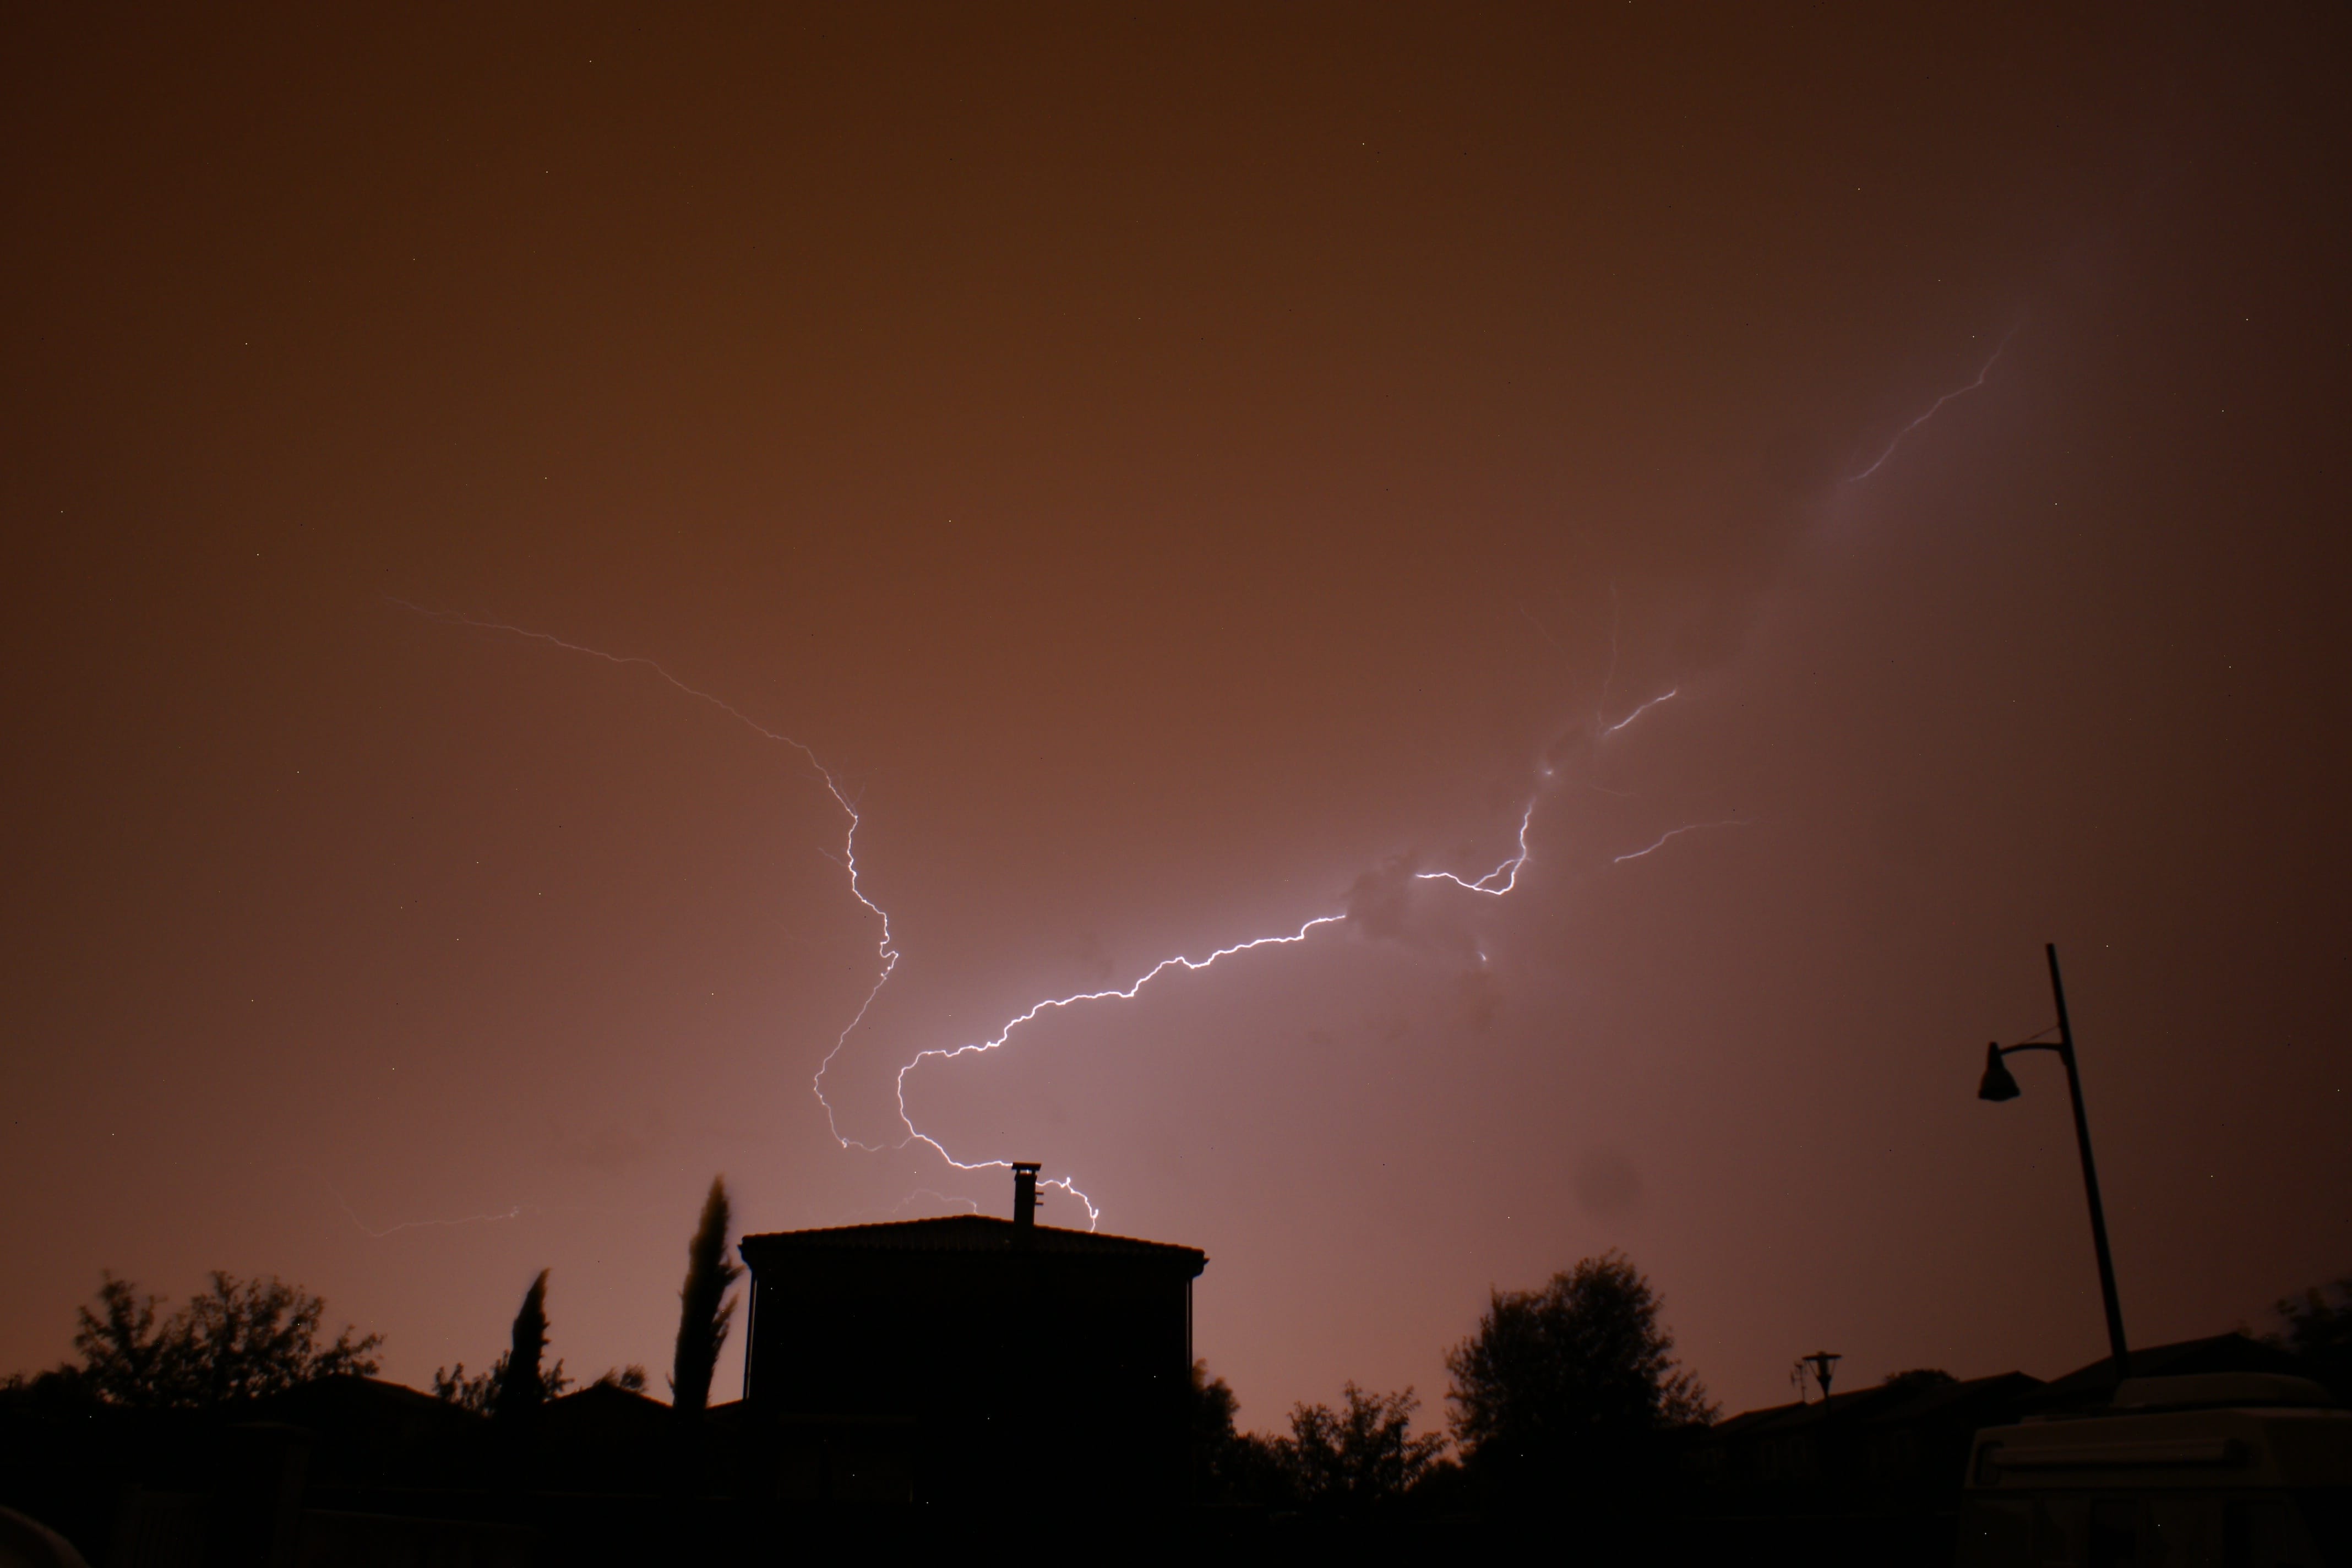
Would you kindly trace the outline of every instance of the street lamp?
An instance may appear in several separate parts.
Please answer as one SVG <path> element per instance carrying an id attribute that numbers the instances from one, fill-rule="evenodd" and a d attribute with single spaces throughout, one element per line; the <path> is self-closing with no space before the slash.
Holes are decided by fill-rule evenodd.
<path id="1" fill-rule="evenodd" d="M 1979 1099 L 1999 1103 L 2018 1098 L 2021 1090 L 2002 1059 L 2009 1054 L 2044 1049 L 2059 1055 L 2066 1068 L 2078 1145 L 2101 1283 L 2107 1332 L 2117 1380 L 2128 1374 L 2128 1353 L 2061 975 L 2054 944 L 2047 944 L 2046 951 L 2058 1021 L 2059 1041 L 2001 1046 L 1996 1041 L 1989 1044 L 1986 1068 L 1978 1090 Z"/>

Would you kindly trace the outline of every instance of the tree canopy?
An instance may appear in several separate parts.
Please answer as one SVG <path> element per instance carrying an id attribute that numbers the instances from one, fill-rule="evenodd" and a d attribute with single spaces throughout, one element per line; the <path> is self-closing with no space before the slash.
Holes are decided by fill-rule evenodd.
<path id="1" fill-rule="evenodd" d="M 2352 1348 L 2352 1275 L 2326 1285 L 2310 1287 L 2300 1298 L 2282 1298 L 2273 1307 L 2283 1324 L 2282 1331 L 2271 1336 L 2273 1342 L 2306 1357 Z"/>
<path id="2" fill-rule="evenodd" d="M 1494 1291 L 1477 1331 L 1449 1352 L 1453 1430 L 1463 1449 L 1465 1469 L 1504 1493 L 1615 1484 L 1656 1463 L 1659 1437 L 1676 1428 L 1708 1422 L 1715 1413 L 1696 1378 L 1675 1363 L 1671 1335 L 1658 1323 L 1660 1301 L 1649 1281 L 1620 1253 L 1582 1260 L 1537 1290 Z"/>
<path id="3" fill-rule="evenodd" d="M 1237 1429 L 1237 1401 L 1226 1380 L 1210 1375 L 1205 1361 L 1194 1361 L 1192 1371 L 1192 1430 L 1194 1501 L 1204 1505 L 1275 1504 L 1294 1500 L 1294 1494 L 1278 1445 L 1274 1440 Z"/>
<path id="4" fill-rule="evenodd" d="M 1351 1382 L 1343 1387 L 1343 1408 L 1338 1412 L 1319 1404 L 1298 1404 L 1291 1413 L 1291 1436 L 1277 1444 L 1279 1455 L 1300 1500 L 1309 1505 L 1354 1510 L 1400 1500 L 1433 1470 L 1448 1444 L 1442 1432 L 1414 1436 L 1410 1426 L 1420 1402 L 1412 1389 L 1382 1394 L 1369 1394 Z"/>
<path id="5" fill-rule="evenodd" d="M 1915 1392 L 1954 1385 L 1958 1381 L 1952 1373 L 1938 1368 L 1920 1367 L 1890 1373 L 1883 1381 L 1883 1387 Z"/>
<path id="6" fill-rule="evenodd" d="M 73 1372 L 86 1391 L 103 1402 L 136 1407 L 196 1407 L 269 1395 L 318 1378 L 342 1374 L 371 1375 L 379 1369 L 373 1353 L 383 1342 L 380 1333 L 356 1338 L 348 1325 L 331 1343 L 321 1341 L 324 1300 L 269 1276 L 243 1280 L 223 1271 L 212 1272 L 208 1289 L 158 1321 L 162 1298 L 140 1294 L 131 1282 L 104 1275 L 96 1305 L 79 1308 L 75 1344 L 82 1362 Z"/>
<path id="7" fill-rule="evenodd" d="M 463 1363 L 436 1369 L 431 1384 L 434 1396 L 473 1413 L 513 1418 L 562 1395 L 574 1385 L 559 1357 L 551 1369 L 543 1363 L 550 1331 L 545 1305 L 549 1271 L 541 1270 L 529 1288 L 511 1327 L 509 1349 L 499 1355 L 487 1371 L 468 1374 Z M 609 1369 L 588 1386 L 617 1388 L 634 1394 L 644 1394 L 647 1381 L 645 1367 L 635 1364 Z"/>
<path id="8" fill-rule="evenodd" d="M 1193 1500 L 1202 1505 L 1305 1506 L 1348 1512 L 1402 1500 L 1443 1467 L 1447 1439 L 1441 1434 L 1412 1435 L 1410 1425 L 1419 1403 L 1412 1389 L 1375 1395 L 1350 1383 L 1343 1388 L 1343 1409 L 1302 1402 L 1290 1412 L 1288 1436 L 1270 1437 L 1237 1429 L 1235 1396 L 1223 1379 L 1210 1376 L 1205 1362 L 1194 1362 L 1192 1375 Z"/>
<path id="9" fill-rule="evenodd" d="M 2298 1297 L 2284 1298 L 2274 1303 L 2281 1328 L 2265 1337 L 2272 1342 L 2302 1357 L 2307 1373 L 2328 1386 L 2341 1399 L 2352 1402 L 2352 1276 L 2344 1277 L 2324 1286 L 2313 1286 Z"/>

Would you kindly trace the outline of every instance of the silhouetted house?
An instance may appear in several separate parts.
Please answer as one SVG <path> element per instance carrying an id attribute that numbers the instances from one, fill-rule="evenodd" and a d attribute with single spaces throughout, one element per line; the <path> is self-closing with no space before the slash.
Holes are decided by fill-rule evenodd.
<path id="1" fill-rule="evenodd" d="M 676 1485 L 690 1456 L 680 1450 L 693 1432 L 667 1405 L 610 1383 L 597 1382 L 547 1402 L 535 1415 L 530 1435 L 529 1480 L 538 1489 L 548 1491 L 615 1493 L 654 1491 Z"/>
<path id="2" fill-rule="evenodd" d="M 1192 1357 L 1192 1284 L 1206 1262 L 1197 1248 L 1034 1225 L 1035 1165 L 1016 1165 L 1014 1218 L 969 1215 L 750 1236 L 740 1246 L 752 1276 L 742 1418 L 771 1448 L 774 1494 L 788 1498 L 1008 1504 L 1045 1489 L 1070 1503 L 1177 1506 L 1189 1487 L 1189 1378 Z"/>
<path id="3" fill-rule="evenodd" d="M 1719 1422 L 1696 1437 L 1685 1454 L 1689 1472 L 1706 1510 L 1738 1548 L 1781 1552 L 1811 1550 L 1825 1562 L 1949 1563 L 1971 1442 L 1977 1431 L 2033 1416 L 2105 1405 L 2116 1384 L 2112 1359 L 2103 1359 L 2046 1384 L 2019 1372 L 1963 1382 L 1901 1382 L 1834 1394 L 1828 1398 L 1753 1410 Z M 2227 1372 L 2296 1372 L 2301 1366 L 2292 1354 L 2242 1335 L 2231 1334 L 2132 1351 L 2131 1374 L 2139 1377 Z"/>
<path id="4" fill-rule="evenodd" d="M 1933 1552 L 1936 1536 L 1958 1512 L 1961 1479 L 1972 1437 L 1981 1426 L 2012 1420 L 2045 1385 L 2031 1376 L 2015 1373 L 1974 1380 L 1901 1382 L 1833 1394 L 1828 1398 L 1750 1411 L 1719 1422 L 1696 1439 L 1687 1457 L 1695 1478 L 1717 1517 L 1758 1522 L 1841 1520 L 1849 1537 L 1861 1521 L 1876 1521 L 1868 1538 L 1895 1558 Z"/>

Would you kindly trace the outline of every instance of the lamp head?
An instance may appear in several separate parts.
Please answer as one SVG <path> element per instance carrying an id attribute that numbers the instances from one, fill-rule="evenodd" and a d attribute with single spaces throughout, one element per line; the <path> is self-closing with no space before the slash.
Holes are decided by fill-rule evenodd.
<path id="1" fill-rule="evenodd" d="M 1979 1098 L 1986 1101 L 2001 1102 L 2018 1098 L 2021 1091 L 2014 1078 L 2006 1067 L 1998 1042 L 1990 1042 L 1988 1047 L 1987 1064 L 1979 1088 Z"/>

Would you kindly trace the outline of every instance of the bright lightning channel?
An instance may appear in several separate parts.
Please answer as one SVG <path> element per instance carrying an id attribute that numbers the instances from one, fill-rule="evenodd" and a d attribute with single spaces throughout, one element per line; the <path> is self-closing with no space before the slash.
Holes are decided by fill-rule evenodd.
<path id="1" fill-rule="evenodd" d="M 825 1075 L 895 971 L 900 956 L 892 942 L 888 913 L 863 890 L 855 842 L 863 819 L 835 775 L 803 742 L 760 723 L 722 699 L 684 682 L 656 660 L 643 656 L 617 655 L 514 625 L 433 609 L 387 595 L 389 602 L 431 620 L 520 637 L 620 666 L 642 666 L 683 693 L 719 710 L 762 738 L 799 751 L 849 822 L 841 858 L 855 899 L 881 921 L 877 978 L 813 1077 L 812 1089 L 826 1114 L 829 1131 L 841 1148 L 873 1152 L 920 1142 L 956 1171 L 1010 1169 L 1007 1160 L 959 1161 L 939 1140 L 917 1128 L 906 1105 L 906 1077 L 925 1063 L 993 1051 L 1005 1046 L 1018 1029 L 1045 1014 L 1092 1002 L 1134 999 L 1150 983 L 1174 970 L 1198 973 L 1241 953 L 1301 944 L 1321 929 L 1345 921 L 1345 910 L 1312 916 L 1294 930 L 1237 942 L 1197 958 L 1181 953 L 1159 961 L 1129 985 L 1048 997 L 1011 1018 L 990 1038 L 958 1047 L 923 1048 L 897 1070 L 896 1106 L 907 1136 L 890 1146 L 856 1141 L 840 1133 L 835 1109 L 823 1092 Z M 1415 880 L 1448 882 L 1464 890 L 1498 899 L 1510 893 L 1532 855 L 1527 839 L 1541 797 L 1540 786 L 1523 809 L 1513 854 L 1475 880 L 1449 871 L 1415 871 Z M 1069 1175 L 1040 1181 L 1040 1186 L 1058 1188 L 1080 1203 L 1088 1212 L 1090 1230 L 1099 1222 L 1101 1210 Z M 1618 733 L 1647 712 L 1677 694 L 1672 689 L 1638 705 L 1622 720 L 1600 729 L 1602 738 Z M 1640 858 L 1682 832 L 1737 823 L 1707 823 L 1675 828 L 1647 848 L 1617 858 L 1618 862 Z M 516 1217 L 520 1205 L 509 1213 L 395 1226 L 460 1224 Z"/>
<path id="2" fill-rule="evenodd" d="M 1518 871 L 1529 858 L 1527 836 L 1538 799 L 1532 796 L 1523 813 L 1517 838 L 1517 853 L 1475 881 L 1469 881 L 1451 872 L 1439 871 L 1415 872 L 1416 880 L 1444 880 L 1467 890 L 1498 898 L 1513 890 Z"/>
<path id="3" fill-rule="evenodd" d="M 1263 948 L 1291 946 L 1305 942 L 1318 929 L 1343 922 L 1348 917 L 1343 910 L 1311 917 L 1294 931 L 1259 937 L 1218 949 L 1199 959 L 1179 954 L 1160 961 L 1128 986 L 1081 993 L 1041 1001 L 1007 1022 L 992 1039 L 958 1047 L 926 1048 L 899 1068 L 897 1077 L 897 1107 L 910 1141 L 926 1143 L 949 1165 L 963 1171 L 1011 1168 L 1008 1160 L 989 1160 L 968 1163 L 958 1160 L 939 1141 L 917 1129 L 906 1106 L 906 1077 L 929 1059 L 945 1060 L 997 1050 L 1007 1043 L 1014 1031 L 1045 1013 L 1094 1001 L 1133 1000 L 1146 985 L 1171 969 L 1202 972 L 1224 958 Z M 1447 870 L 1414 872 L 1416 880 L 1448 882 L 1462 889 L 1499 899 L 1515 889 L 1518 873 L 1530 858 L 1528 836 L 1541 794 L 1532 795 L 1523 811 L 1516 838 L 1516 853 L 1475 881 Z M 1061 1188 L 1087 1208 L 1090 1230 L 1099 1222 L 1100 1210 L 1068 1177 L 1039 1184 Z M 1677 692 L 1673 689 L 1637 706 L 1625 719 L 1602 730 L 1603 736 L 1615 734 Z"/>
<path id="4" fill-rule="evenodd" d="M 1295 932 L 1257 938 L 1218 949 L 1201 960 L 1180 954 L 1161 961 L 1129 986 L 1078 994 L 1040 1001 L 1006 1023 L 995 1037 L 984 1042 L 925 1049 L 898 1070 L 897 1080 L 898 1110 L 912 1142 L 921 1142 L 959 1171 L 1011 1168 L 1006 1160 L 959 1161 L 937 1140 L 915 1128 L 905 1104 L 905 1077 L 929 1059 L 946 1059 L 992 1051 L 1005 1045 L 1014 1030 L 1043 1014 L 1092 1001 L 1131 1000 L 1151 981 L 1174 967 L 1197 972 L 1208 969 L 1223 958 L 1265 947 L 1293 945 L 1303 942 L 1318 928 L 1345 921 L 1343 911 L 1309 918 Z M 1067 1177 L 1039 1183 L 1062 1189 L 1087 1208 L 1090 1230 L 1099 1221 L 1099 1208 Z"/>

